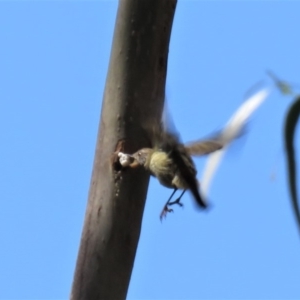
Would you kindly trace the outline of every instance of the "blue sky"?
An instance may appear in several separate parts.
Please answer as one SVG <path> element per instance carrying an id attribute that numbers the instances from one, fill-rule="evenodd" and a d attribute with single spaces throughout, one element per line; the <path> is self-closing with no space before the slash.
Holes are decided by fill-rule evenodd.
<path id="1" fill-rule="evenodd" d="M 2 241 L 0 251 L 0 299 L 68 299 L 82 228 L 90 180 L 99 118 L 117 7 L 117 1 L 2 1 L 0 5 L 0 86 L 1 185 L 0 236 Z M 159 214 L 171 191 L 159 185 L 155 179 L 151 179 L 144 215 L 142 231 L 127 299 L 300 299 L 300 240 L 290 203 L 287 185 L 282 132 L 285 113 L 292 100 L 274 92 L 252 118 L 246 134 L 225 157 L 212 185 L 210 193 L 212 208 L 207 214 L 194 210 L 192 197 L 187 194 L 184 198 L 184 209 L 178 208 L 161 224 Z M 270 68 L 280 77 L 299 84 L 300 58 L 300 43 L 298 26 L 300 1 L 183 1 L 178 1 L 170 45 L 167 85 L 168 106 L 183 141 L 197 139 L 220 129 L 245 98 L 245 94 L 255 83 L 266 78 L 265 71 Z M 206 159 L 196 159 L 200 177 Z M 275 178 L 271 179 L 275 169 Z"/>

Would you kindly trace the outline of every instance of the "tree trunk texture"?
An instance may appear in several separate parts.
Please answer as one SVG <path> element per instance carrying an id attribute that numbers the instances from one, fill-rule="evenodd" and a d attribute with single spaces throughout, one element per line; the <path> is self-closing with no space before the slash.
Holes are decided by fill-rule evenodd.
<path id="1" fill-rule="evenodd" d="M 142 169 L 121 169 L 118 163 L 117 155 L 118 151 L 132 153 L 145 146 L 149 146 L 149 139 L 143 125 L 160 122 L 164 101 L 168 51 L 171 29 L 176 6 L 176 0 L 120 0 L 117 15 L 110 61 L 103 102 L 90 188 L 84 224 L 71 294 L 71 300 L 125 299 L 127 292 L 139 238 L 145 201 L 149 179 L 149 175 Z"/>

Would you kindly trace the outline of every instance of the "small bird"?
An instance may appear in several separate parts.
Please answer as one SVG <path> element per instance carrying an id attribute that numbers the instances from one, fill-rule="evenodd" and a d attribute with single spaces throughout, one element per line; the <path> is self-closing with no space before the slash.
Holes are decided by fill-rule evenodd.
<path id="1" fill-rule="evenodd" d="M 161 131 L 156 137 L 153 148 L 142 148 L 130 156 L 134 160 L 129 166 L 133 168 L 141 165 L 160 181 L 162 185 L 169 188 L 173 188 L 174 190 L 165 205 L 160 215 L 160 218 L 164 217 L 167 213 L 173 211 L 167 207 L 174 204 L 183 205 L 180 201 L 186 190 L 190 190 L 199 207 L 205 209 L 207 204 L 202 197 L 199 191 L 199 185 L 196 177 L 197 171 L 191 156 L 204 155 L 217 150 L 223 147 L 223 142 L 216 139 L 196 141 L 185 145 L 181 143 L 176 135 L 168 132 Z M 171 201 L 172 197 L 178 189 L 183 190 L 179 198 L 172 202 Z"/>

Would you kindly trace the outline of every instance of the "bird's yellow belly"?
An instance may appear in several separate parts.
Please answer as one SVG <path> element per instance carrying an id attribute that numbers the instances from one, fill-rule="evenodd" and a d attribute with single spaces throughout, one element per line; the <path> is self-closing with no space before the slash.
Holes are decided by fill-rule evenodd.
<path id="1" fill-rule="evenodd" d="M 157 151 L 152 154 L 151 160 L 149 166 L 149 168 L 153 176 L 157 177 L 157 178 L 162 185 L 169 188 L 188 189 L 188 186 L 185 181 L 179 174 L 176 169 L 177 169 L 176 166 L 169 157 L 167 153 L 161 151 Z"/>
<path id="2" fill-rule="evenodd" d="M 157 151 L 152 154 L 151 160 L 149 166 L 149 168 L 153 176 L 157 177 L 160 183 L 166 187 L 171 188 L 175 188 L 172 181 L 173 181 L 175 174 L 174 170 L 174 166 L 171 159 L 168 157 L 167 153 L 161 151 Z"/>

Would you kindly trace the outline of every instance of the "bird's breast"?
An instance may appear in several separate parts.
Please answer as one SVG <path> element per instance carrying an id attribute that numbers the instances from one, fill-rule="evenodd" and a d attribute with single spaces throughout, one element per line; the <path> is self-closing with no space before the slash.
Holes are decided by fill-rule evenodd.
<path id="1" fill-rule="evenodd" d="M 175 174 L 174 165 L 166 152 L 160 151 L 156 151 L 152 154 L 151 159 L 149 164 L 149 168 L 153 176 L 157 177 L 157 178 L 161 184 L 169 188 L 174 188 L 174 186 L 172 182 L 174 178 Z"/>

